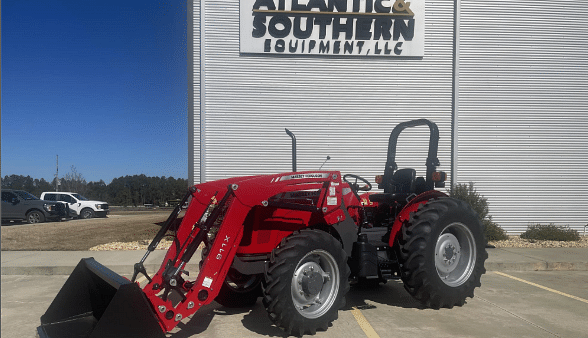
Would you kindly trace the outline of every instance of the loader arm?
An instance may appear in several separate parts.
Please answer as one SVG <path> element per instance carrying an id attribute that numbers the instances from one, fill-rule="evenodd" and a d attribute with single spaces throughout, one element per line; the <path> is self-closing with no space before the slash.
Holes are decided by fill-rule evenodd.
<path id="1" fill-rule="evenodd" d="M 220 291 L 242 238 L 244 221 L 250 210 L 255 206 L 271 207 L 271 206 L 303 212 L 320 212 L 328 225 L 343 221 L 345 216 L 340 207 L 341 202 L 341 181 L 339 172 L 320 172 L 302 172 L 265 176 L 235 178 L 196 185 L 192 190 L 192 199 L 176 235 L 176 239 L 168 251 L 160 268 L 143 290 L 150 302 L 164 332 L 172 330 L 180 321 L 196 312 L 199 308 L 212 302 Z M 309 205 L 275 201 L 272 197 L 282 193 L 293 192 L 302 190 L 321 190 L 316 205 Z M 205 238 L 212 244 L 210 252 L 205 259 L 195 280 L 188 280 L 188 264 L 199 246 Z"/>

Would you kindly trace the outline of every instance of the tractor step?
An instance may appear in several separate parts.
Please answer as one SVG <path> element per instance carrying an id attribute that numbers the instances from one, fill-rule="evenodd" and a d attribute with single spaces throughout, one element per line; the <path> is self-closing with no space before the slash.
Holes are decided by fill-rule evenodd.
<path id="1" fill-rule="evenodd" d="M 381 275 L 384 280 L 388 280 L 399 279 L 401 278 L 400 275 L 399 271 L 397 267 L 397 262 L 393 261 L 387 261 L 385 262 L 379 262 L 379 267 Z"/>

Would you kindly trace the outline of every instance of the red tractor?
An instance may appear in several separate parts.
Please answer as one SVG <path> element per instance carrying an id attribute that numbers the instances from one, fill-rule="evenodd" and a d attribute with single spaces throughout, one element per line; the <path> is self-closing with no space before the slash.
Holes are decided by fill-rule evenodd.
<path id="1" fill-rule="evenodd" d="M 438 128 L 434 123 L 423 119 L 399 124 L 390 135 L 387 160 L 383 176 L 376 179 L 381 192 L 369 192 L 371 183 L 360 176 L 332 171 L 312 171 L 296 172 L 294 156 L 293 173 L 232 178 L 199 184 L 192 187 L 153 240 L 142 260 L 136 263 L 132 279 L 128 280 L 89 258 L 81 261 L 45 313 L 37 330 L 40 337 L 163 337 L 181 321 L 213 301 L 228 307 L 252 306 L 260 296 L 272 322 L 290 334 L 299 336 L 326 329 L 337 318 L 351 283 L 372 283 L 401 278 L 406 290 L 425 305 L 434 308 L 461 306 L 480 284 L 487 256 L 482 225 L 476 213 L 464 202 L 454 199 L 435 189 L 444 186 L 445 173 L 437 171 Z M 415 169 L 398 169 L 395 160 L 397 138 L 404 128 L 422 126 L 429 126 L 430 135 L 426 177 L 416 177 Z M 149 276 L 143 265 L 146 258 L 172 229 L 173 242 L 158 272 Z M 203 247 L 199 268 L 191 261 L 202 243 Z M 185 203 L 189 203 L 180 225 L 173 229 Z M 142 289 L 135 280 L 140 273 L 149 281 Z M 200 270 L 190 277 L 189 270 Z"/>

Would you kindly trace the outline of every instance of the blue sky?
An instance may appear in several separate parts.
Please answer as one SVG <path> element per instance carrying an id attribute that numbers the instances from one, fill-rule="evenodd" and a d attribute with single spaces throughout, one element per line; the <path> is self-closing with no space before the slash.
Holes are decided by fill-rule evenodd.
<path id="1" fill-rule="evenodd" d="M 126 0 L 85 1 L 8 0 L 1 3 L 1 53 L 1 175 L 22 175 L 52 180 L 56 170 L 56 155 L 59 155 L 59 177 L 71 171 L 72 164 L 88 182 L 103 179 L 107 184 L 114 178 L 127 175 L 168 176 L 188 178 L 187 92 L 186 1 Z"/>

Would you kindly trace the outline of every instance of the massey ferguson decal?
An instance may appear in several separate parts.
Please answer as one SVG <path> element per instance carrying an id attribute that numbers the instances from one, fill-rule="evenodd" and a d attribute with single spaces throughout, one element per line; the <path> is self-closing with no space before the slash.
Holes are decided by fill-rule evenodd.
<path id="1" fill-rule="evenodd" d="M 274 181 L 273 179 L 272 182 L 276 182 L 290 180 L 300 179 L 319 178 L 328 178 L 330 174 L 328 173 L 307 173 L 303 174 L 296 174 L 284 176 L 282 176 L 278 178 Z"/>
<path id="2" fill-rule="evenodd" d="M 356 56 L 424 56 L 425 0 L 241 0 L 240 5 L 240 52 L 245 53 L 254 53 L 304 55 Z"/>

